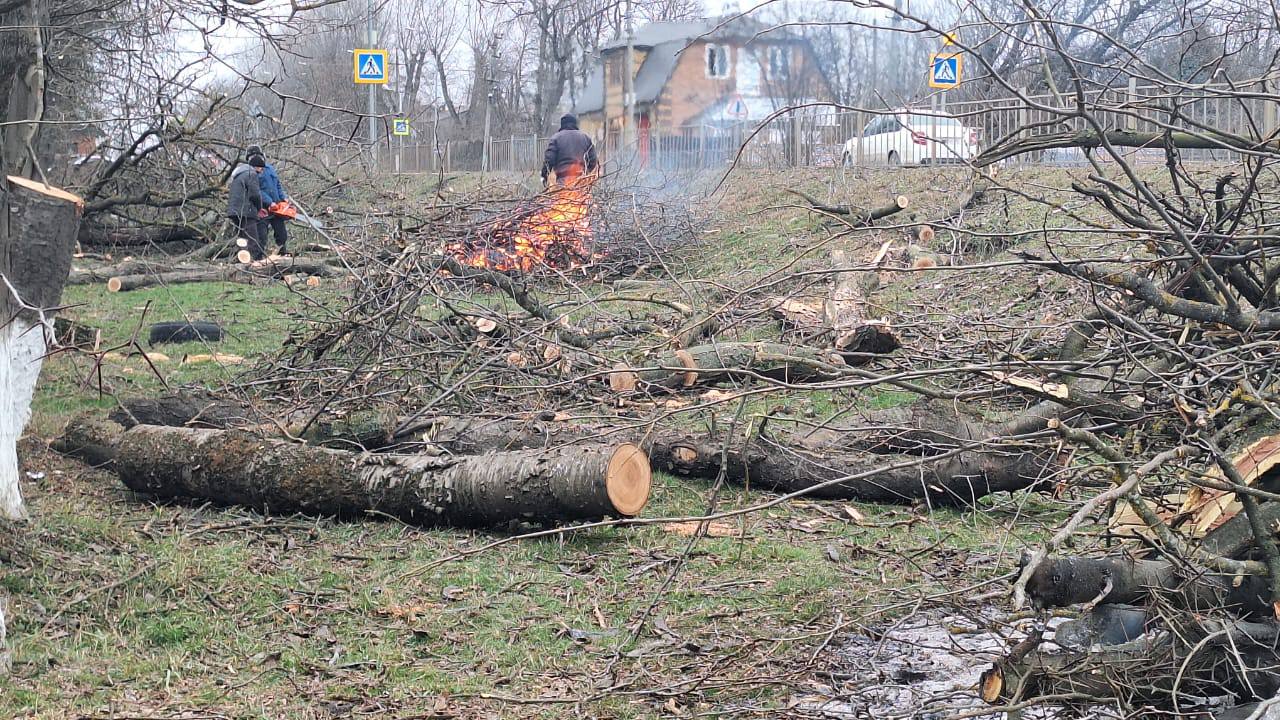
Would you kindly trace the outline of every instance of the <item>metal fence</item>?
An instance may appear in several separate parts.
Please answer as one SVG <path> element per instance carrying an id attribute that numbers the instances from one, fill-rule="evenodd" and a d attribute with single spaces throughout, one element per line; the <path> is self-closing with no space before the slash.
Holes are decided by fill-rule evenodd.
<path id="1" fill-rule="evenodd" d="M 871 120 L 894 111 L 837 112 L 830 108 L 804 108 L 759 124 L 710 124 L 644 129 L 632 147 L 625 147 L 618 132 L 595 138 L 607 169 L 633 167 L 664 172 L 677 172 L 723 169 L 733 162 L 745 167 L 776 168 L 800 166 L 831 167 L 842 163 L 865 164 L 884 160 L 862 156 L 862 143 L 854 143 L 854 153 L 846 157 L 845 142 L 860 137 Z M 1277 104 L 1274 94 L 1221 87 L 1181 88 L 1131 85 L 1090 91 L 1084 97 L 1089 118 L 1105 129 L 1157 134 L 1171 128 L 1193 132 L 1209 131 L 1255 139 L 1276 126 Z M 1066 132 L 1090 130 L 1094 127 L 1077 111 L 1079 104 L 1075 95 L 1040 95 L 942 104 L 939 96 L 931 106 L 912 108 L 915 113 L 950 115 L 978 132 L 982 145 Z M 528 135 L 472 140 L 453 140 L 436 144 L 394 143 L 380 152 L 379 168 L 405 174 L 465 171 L 529 174 L 538 172 L 547 138 Z M 1076 164 L 1085 162 L 1084 152 L 1076 148 L 1055 148 L 1019 155 L 1008 162 L 1047 164 Z M 1181 150 L 1183 160 L 1212 161 L 1227 159 L 1233 151 L 1222 149 Z M 1125 148 L 1124 153 L 1136 162 L 1165 162 L 1162 148 Z"/>

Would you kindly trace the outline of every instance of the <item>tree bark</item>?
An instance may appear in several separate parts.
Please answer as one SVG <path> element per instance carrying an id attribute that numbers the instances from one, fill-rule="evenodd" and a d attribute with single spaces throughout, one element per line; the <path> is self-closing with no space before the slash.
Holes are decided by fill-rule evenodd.
<path id="1" fill-rule="evenodd" d="M 70 268 L 81 207 L 79 198 L 61 190 L 10 175 L 0 206 L 6 231 L 0 231 L 0 271 L 5 283 L 0 289 L 0 351 L 0 516 L 15 519 L 26 517 L 21 494 L 16 444 L 30 416 L 30 404 L 47 346 L 46 334 L 53 336 L 52 309 L 59 305 L 62 289 Z"/>
<path id="2" fill-rule="evenodd" d="M 98 461 L 110 460 L 121 480 L 134 491 L 172 498 L 202 499 L 277 512 L 301 512 L 346 516 L 375 512 L 422 524 L 464 526 L 491 526 L 511 521 L 562 522 L 637 515 L 647 501 L 650 485 L 650 467 L 644 452 L 632 444 L 570 446 L 540 450 L 468 456 L 389 455 L 359 454 L 268 439 L 244 431 L 182 428 L 139 425 L 125 431 L 113 423 L 73 423 L 58 444 L 60 450 Z"/>
<path id="3" fill-rule="evenodd" d="M 253 268 L 234 266 L 219 266 L 130 275 L 121 275 L 110 278 L 107 282 L 108 292 L 121 292 L 155 286 L 202 282 L 233 282 L 251 284 L 295 274 L 322 277 L 333 277 L 339 274 L 338 270 L 326 264 L 290 259 L 276 261 L 264 266 Z"/>
<path id="4" fill-rule="evenodd" d="M 862 355 L 877 355 L 890 353 L 899 348 L 901 344 L 886 322 L 868 321 L 865 315 L 866 300 L 857 271 L 836 272 L 834 287 L 823 309 L 824 320 L 832 329 L 835 349 L 841 353 L 848 353 L 853 357 L 845 357 L 845 361 L 851 361 Z M 843 250 L 833 250 L 832 255 L 832 265 L 838 268 L 848 265 L 848 259 Z"/>
<path id="5" fill-rule="evenodd" d="M 1175 692 L 1188 703 L 1199 697 L 1219 697 L 1233 693 L 1237 699 L 1259 699 L 1273 696 L 1280 688 L 1280 677 L 1274 669 L 1280 664 L 1275 623 L 1241 623 L 1216 629 L 1216 623 L 1206 623 L 1204 627 L 1179 628 L 1177 635 L 1164 628 L 1128 643 L 1085 652 L 1049 653 L 1038 650 L 1023 652 L 1018 647 L 983 674 L 980 686 L 983 700 L 993 704 L 1013 703 L 1044 696 L 1083 695 L 1102 700 L 1115 698 L 1130 706 L 1149 704 L 1171 709 Z"/>
<path id="6" fill-rule="evenodd" d="M 637 389 L 690 387 L 699 383 L 713 383 L 730 379 L 760 376 L 791 383 L 822 382 L 840 377 L 840 368 L 844 363 L 840 356 L 828 351 L 818 351 L 811 348 L 761 342 L 751 343 L 724 343 L 696 346 L 657 357 L 647 366 L 618 365 L 609 376 L 609 384 L 615 391 L 628 391 Z"/>
<path id="7" fill-rule="evenodd" d="M 1123 555 L 1101 558 L 1048 558 L 1041 562 L 1027 583 L 1027 594 L 1033 606 L 1040 608 L 1061 607 L 1095 601 L 1111 604 L 1136 604 L 1150 601 L 1157 597 L 1169 600 L 1181 607 L 1197 612 L 1224 609 L 1243 615 L 1272 616 L 1267 578 L 1249 575 L 1241 578 L 1207 573 L 1189 575 L 1167 560 L 1138 560 Z"/>
<path id="8" fill-rule="evenodd" d="M 255 426 L 262 431 L 286 431 L 313 444 L 374 450 L 400 443 L 420 442 L 446 453 L 467 454 L 629 441 L 648 451 L 653 467 L 675 474 L 713 480 L 720 476 L 723 455 L 725 475 L 730 482 L 786 493 L 804 490 L 880 465 L 954 451 L 963 443 L 998 438 L 1003 426 L 976 424 L 952 415 L 930 414 L 926 408 L 882 410 L 884 428 L 857 433 L 821 432 L 786 440 L 765 440 L 746 448 L 734 441 L 723 454 L 724 438 L 660 430 L 626 430 L 577 425 L 538 418 L 501 418 L 409 417 L 395 420 L 374 412 L 346 418 L 314 422 L 303 432 L 295 415 L 274 425 L 257 424 L 248 408 L 232 402 L 178 396 L 147 400 L 127 400 L 111 417 L 127 426 L 139 420 L 173 426 Z M 967 451 L 920 467 L 906 467 L 828 486 L 812 493 L 816 497 L 902 504 L 923 500 L 935 505 L 967 505 L 992 492 L 1021 490 L 1044 484 L 1059 468 L 1056 451 L 1013 446 L 1005 449 L 994 444 L 988 449 Z M 919 429 L 893 428 L 892 423 L 914 419 L 922 425 Z"/>

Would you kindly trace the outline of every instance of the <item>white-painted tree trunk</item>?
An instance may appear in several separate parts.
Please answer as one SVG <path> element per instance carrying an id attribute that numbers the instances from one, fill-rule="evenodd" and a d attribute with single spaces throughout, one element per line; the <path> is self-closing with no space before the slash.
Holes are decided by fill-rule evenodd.
<path id="1" fill-rule="evenodd" d="M 10 519 L 24 519 L 26 515 L 22 494 L 16 446 L 30 416 L 30 406 L 46 347 L 44 328 L 38 323 L 32 323 L 20 316 L 0 330 L 0 516 Z"/>

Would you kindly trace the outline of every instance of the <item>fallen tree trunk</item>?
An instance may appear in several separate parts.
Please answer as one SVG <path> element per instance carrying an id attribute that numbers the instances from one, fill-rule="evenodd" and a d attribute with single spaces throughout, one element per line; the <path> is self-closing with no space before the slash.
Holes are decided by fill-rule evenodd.
<path id="1" fill-rule="evenodd" d="M 738 483 L 788 494 L 816 488 L 809 496 L 826 499 L 848 499 L 879 503 L 904 504 L 923 500 L 934 506 L 964 506 L 994 492 L 1022 490 L 1046 483 L 1059 469 L 1055 452 L 1012 448 L 1005 453 L 996 449 L 959 452 L 947 458 L 904 467 L 883 470 L 870 476 L 839 481 L 847 476 L 861 474 L 878 465 L 892 463 L 894 456 L 852 452 L 805 452 L 773 442 L 743 448 L 707 437 L 658 435 L 644 442 L 654 466 L 674 474 L 714 479 L 724 470 L 726 477 Z M 898 456 L 907 462 L 913 458 Z"/>
<path id="2" fill-rule="evenodd" d="M 834 336 L 834 346 L 838 352 L 858 355 L 869 354 L 874 355 L 890 353 L 902 346 L 886 322 L 868 320 L 865 313 L 866 301 L 857 273 L 852 271 L 836 272 L 833 290 L 823 307 L 824 320 L 832 329 Z M 847 255 L 841 250 L 833 250 L 832 255 L 832 265 L 838 268 L 848 265 Z"/>
<path id="3" fill-rule="evenodd" d="M 628 441 L 644 448 L 655 468 L 688 477 L 716 479 L 723 471 L 730 482 L 785 493 L 801 491 L 888 463 L 955 451 L 963 444 L 973 444 L 991 438 L 989 447 L 961 452 L 937 462 L 885 471 L 869 477 L 832 484 L 814 492 L 813 497 L 903 504 L 923 500 L 935 505 L 967 505 L 992 492 L 1025 490 L 1046 483 L 1060 468 L 1056 451 L 1012 445 L 1004 448 L 995 439 L 1004 426 L 975 424 L 952 415 L 930 414 L 929 408 L 884 410 L 886 422 L 917 420 L 921 429 L 901 432 L 892 427 L 859 435 L 860 439 L 844 441 L 843 433 L 816 433 L 788 440 L 763 439 L 745 449 L 739 439 L 725 447 L 724 438 L 658 430 L 601 428 L 560 422 L 542 417 L 507 418 L 409 417 L 398 420 L 373 411 L 348 417 L 315 421 L 303 430 L 297 415 L 270 426 L 247 420 L 255 414 L 238 403 L 180 396 L 126 401 L 110 416 L 127 426 L 138 421 L 176 426 L 252 426 L 264 432 L 284 432 L 317 445 L 377 449 L 400 444 L 423 443 L 436 452 L 462 454 Z"/>
<path id="4" fill-rule="evenodd" d="M 657 357 L 650 366 L 617 365 L 608 377 L 609 386 L 616 391 L 628 391 L 652 387 L 672 389 L 725 380 L 761 376 L 789 383 L 819 382 L 838 379 L 843 361 L 839 355 L 810 348 L 762 342 L 752 343 L 724 343 L 696 346 Z"/>
<path id="5" fill-rule="evenodd" d="M 1033 606 L 1040 608 L 1060 607 L 1097 601 L 1110 604 L 1136 604 L 1150 601 L 1155 597 L 1166 599 L 1181 607 L 1195 611 L 1223 609 L 1242 615 L 1272 616 L 1267 578 L 1250 575 L 1239 577 L 1206 573 L 1192 575 L 1179 571 L 1178 567 L 1166 560 L 1138 560 L 1123 555 L 1103 558 L 1047 558 L 1037 566 L 1026 586 L 1027 595 Z"/>
<path id="6" fill-rule="evenodd" d="M 903 195 L 896 196 L 891 203 L 885 206 L 868 210 L 847 205 L 827 205 L 805 193 L 794 189 L 787 189 L 788 192 L 804 199 L 813 210 L 834 215 L 849 216 L 847 221 L 857 225 L 868 225 L 876 221 L 897 213 L 909 207 L 910 202 L 908 197 Z"/>
<path id="7" fill-rule="evenodd" d="M 1280 653 L 1277 649 L 1277 625 L 1273 622 L 1226 625 L 1206 622 L 1203 627 L 1179 628 L 1177 633 L 1162 628 L 1131 642 L 1085 652 L 1053 653 L 1018 646 L 983 674 L 980 684 L 982 700 L 992 704 L 1015 703 L 1042 697 L 1085 696 L 1100 700 L 1116 699 L 1130 707 L 1147 704 L 1172 710 L 1177 695 L 1186 706 L 1198 702 L 1199 698 L 1233 695 L 1238 699 L 1270 698 L 1280 690 Z"/>
<path id="8" fill-rule="evenodd" d="M 302 512 L 347 516 L 376 512 L 417 523 L 462 526 L 490 526 L 511 521 L 562 522 L 636 515 L 646 504 L 650 487 L 650 466 L 644 452 L 632 444 L 565 446 L 551 449 L 468 456 L 368 455 L 266 439 L 245 431 L 181 428 L 141 425 L 125 430 L 111 423 L 74 422 L 58 443 L 59 450 L 102 462 L 110 461 L 121 480 L 134 491 L 172 498 L 202 499 L 277 512 Z"/>
<path id="9" fill-rule="evenodd" d="M 115 276 L 106 281 L 108 292 L 121 292 L 155 286 L 202 282 L 234 282 L 252 284 L 289 275 L 308 275 L 320 277 L 333 277 L 341 274 L 337 269 L 324 263 L 311 262 L 294 259 L 282 259 L 259 267 L 218 266 L 153 273 Z"/>

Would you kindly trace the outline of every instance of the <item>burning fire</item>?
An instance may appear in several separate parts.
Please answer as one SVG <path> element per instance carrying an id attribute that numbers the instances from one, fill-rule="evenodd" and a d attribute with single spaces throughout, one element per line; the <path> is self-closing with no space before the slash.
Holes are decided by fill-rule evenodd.
<path id="1" fill-rule="evenodd" d="M 501 219 L 487 228 L 486 237 L 477 238 L 468 243 L 452 243 L 445 250 L 453 255 L 463 264 L 502 271 L 529 271 L 539 268 L 572 269 L 583 265 L 598 257 L 591 249 L 592 231 L 588 215 L 591 196 L 590 179 L 576 176 L 564 186 L 550 189 L 537 197 L 533 208 L 521 213 L 519 217 Z"/>

